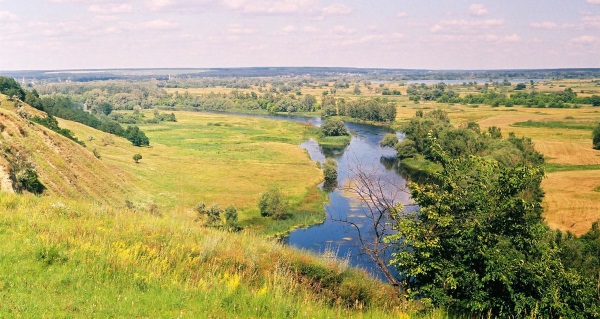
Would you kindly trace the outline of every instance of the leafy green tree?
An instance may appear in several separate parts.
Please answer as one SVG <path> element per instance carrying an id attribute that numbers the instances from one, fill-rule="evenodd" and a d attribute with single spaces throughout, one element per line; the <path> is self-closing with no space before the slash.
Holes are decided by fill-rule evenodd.
<path id="1" fill-rule="evenodd" d="M 526 84 L 523 83 L 519 83 L 515 86 L 515 90 L 522 90 L 526 89 Z"/>
<path id="2" fill-rule="evenodd" d="M 492 127 L 488 127 L 488 133 L 492 139 L 501 139 L 502 137 L 501 129 L 500 128 L 495 126 L 490 126 Z"/>
<path id="3" fill-rule="evenodd" d="M 223 211 L 218 204 L 214 204 L 209 208 L 204 204 L 206 203 L 200 202 L 195 208 L 197 215 L 196 221 L 204 220 L 205 226 L 210 227 L 218 227 L 222 225 L 221 219 L 221 215 Z"/>
<path id="4" fill-rule="evenodd" d="M 593 149 L 600 150 L 600 123 L 594 128 L 592 136 Z"/>
<path id="5" fill-rule="evenodd" d="M 15 96 L 20 100 L 25 100 L 26 95 L 24 90 L 20 87 L 22 86 L 12 78 L 4 77 L 0 76 L 0 93 L 6 95 L 9 99 Z"/>
<path id="6" fill-rule="evenodd" d="M 109 115 L 113 111 L 113 107 L 110 103 L 106 102 L 102 102 L 98 107 L 101 113 L 105 115 Z"/>
<path id="7" fill-rule="evenodd" d="M 142 159 L 142 155 L 140 154 L 134 154 L 133 157 L 133 161 L 134 159 L 135 163 L 140 163 L 138 162 Z"/>
<path id="8" fill-rule="evenodd" d="M 231 205 L 226 208 L 224 213 L 225 215 L 225 228 L 229 231 L 238 231 L 242 228 L 239 225 L 238 220 L 238 216 L 237 209 L 232 205 Z"/>
<path id="9" fill-rule="evenodd" d="M 149 144 L 149 140 L 143 131 L 140 130 L 139 127 L 135 126 L 128 126 L 124 133 L 124 137 L 130 141 L 135 146 L 148 146 Z"/>
<path id="10" fill-rule="evenodd" d="M 261 196 L 258 204 L 261 216 L 266 217 L 271 217 L 275 219 L 284 219 L 288 216 L 289 205 L 288 201 L 283 195 L 280 189 L 275 187 L 271 187 L 264 193 Z"/>
<path id="11" fill-rule="evenodd" d="M 338 175 L 337 171 L 338 167 L 337 166 L 337 162 L 333 159 L 328 157 L 323 165 L 323 169 L 325 181 L 327 183 L 335 182 L 337 179 Z"/>
<path id="12" fill-rule="evenodd" d="M 349 135 L 349 133 L 344 124 L 343 120 L 339 118 L 327 118 L 321 127 L 321 132 L 326 136 L 342 136 Z"/>
<path id="13" fill-rule="evenodd" d="M 397 233 L 387 237 L 387 242 L 396 244 L 392 262 L 403 275 L 402 285 L 410 297 L 419 299 L 422 303 L 445 307 L 476 316 L 487 314 L 503 317 L 522 317 L 534 315 L 542 317 L 588 317 L 598 313 L 598 306 L 589 306 L 594 298 L 593 290 L 579 275 L 564 268 L 557 253 L 548 243 L 548 232 L 541 217 L 541 194 L 535 191 L 539 187 L 543 174 L 541 166 L 532 165 L 507 167 L 496 161 L 473 155 L 456 157 L 450 156 L 434 138 L 429 138 L 431 158 L 443 167 L 443 171 L 435 175 L 434 181 L 410 185 L 412 198 L 419 203 L 420 210 L 412 212 L 390 211 Z"/>

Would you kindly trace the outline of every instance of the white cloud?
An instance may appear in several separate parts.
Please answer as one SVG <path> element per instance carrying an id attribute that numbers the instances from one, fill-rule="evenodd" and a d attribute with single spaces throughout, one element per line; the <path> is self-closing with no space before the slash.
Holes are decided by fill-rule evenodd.
<path id="1" fill-rule="evenodd" d="M 474 16 L 483 16 L 487 14 L 488 12 L 484 5 L 480 4 L 473 4 L 469 6 L 469 13 Z"/>
<path id="2" fill-rule="evenodd" d="M 296 32 L 297 30 L 298 29 L 294 26 L 292 25 L 289 25 L 285 26 L 282 30 L 282 32 L 286 34 Z"/>
<path id="3" fill-rule="evenodd" d="M 10 12 L 6 11 L 0 11 L 0 21 L 13 21 L 17 20 L 17 16 L 14 14 Z"/>
<path id="4" fill-rule="evenodd" d="M 336 34 L 341 35 L 352 35 L 356 33 L 356 31 L 355 29 L 346 27 L 347 26 L 337 25 L 339 26 L 335 26 L 332 31 Z"/>
<path id="5" fill-rule="evenodd" d="M 389 43 L 395 40 L 398 40 L 404 38 L 404 35 L 401 33 L 391 33 L 387 34 L 371 34 L 356 38 L 348 39 L 339 43 L 342 45 L 349 46 L 353 45 L 357 45 L 375 42 L 382 42 Z"/>
<path id="6" fill-rule="evenodd" d="M 576 37 L 571 39 L 571 42 L 574 43 L 578 44 L 582 44 L 586 45 L 587 44 L 591 44 L 595 43 L 597 39 L 595 36 L 587 35 L 581 35 L 583 36 Z"/>
<path id="7" fill-rule="evenodd" d="M 321 12 L 326 15 L 346 15 L 351 14 L 353 10 L 349 7 L 343 4 L 336 3 L 325 7 L 321 9 Z"/>
<path id="8" fill-rule="evenodd" d="M 278 0 L 280 1 L 272 0 L 221 0 L 221 4 L 225 7 L 232 10 L 239 11 L 246 14 L 266 15 L 289 14 L 296 14 L 313 12 L 317 4 L 315 0 Z"/>
<path id="9" fill-rule="evenodd" d="M 523 39 L 517 34 L 513 34 L 508 36 L 503 37 L 503 40 L 506 42 L 519 42 Z"/>
<path id="10" fill-rule="evenodd" d="M 489 19 L 485 20 L 448 20 L 442 21 L 436 24 L 430 28 L 431 33 L 452 32 L 471 32 L 476 31 L 479 29 L 487 29 L 504 25 L 504 20 L 500 19 Z"/>
<path id="11" fill-rule="evenodd" d="M 600 28 L 600 15 L 587 15 L 582 18 L 582 23 L 583 21 L 584 26 L 589 27 L 596 28 Z"/>
<path id="12" fill-rule="evenodd" d="M 406 12 L 398 12 L 396 15 L 396 17 L 401 18 L 403 18 L 408 17 L 408 13 Z"/>
<path id="13" fill-rule="evenodd" d="M 238 24 L 230 24 L 227 29 L 228 33 L 235 35 L 248 35 L 256 33 L 257 30 L 253 28 L 245 27 L 242 26 Z"/>
<path id="14" fill-rule="evenodd" d="M 141 26 L 142 29 L 151 30 L 172 30 L 178 28 L 178 24 L 174 22 L 166 20 L 159 19 L 157 20 L 153 20 L 142 23 Z"/>
<path id="15" fill-rule="evenodd" d="M 91 5 L 88 9 L 88 11 L 92 13 L 102 14 L 106 14 L 113 13 L 111 14 L 122 13 L 129 13 L 133 12 L 133 8 L 131 4 L 124 3 L 118 4 L 112 4 L 108 3 L 110 4 L 95 4 Z"/>
<path id="16" fill-rule="evenodd" d="M 588 5 L 589 4 L 598 5 L 600 4 L 600 0 L 587 0 Z"/>
<path id="17" fill-rule="evenodd" d="M 559 26 L 556 23 L 547 21 L 543 21 L 545 22 L 536 22 L 530 23 L 530 27 L 537 29 L 545 29 L 552 30 L 550 29 L 555 29 Z"/>
<path id="18" fill-rule="evenodd" d="M 314 33 L 318 32 L 318 29 L 316 27 L 312 26 L 306 26 L 302 28 L 302 31 L 306 33 Z"/>

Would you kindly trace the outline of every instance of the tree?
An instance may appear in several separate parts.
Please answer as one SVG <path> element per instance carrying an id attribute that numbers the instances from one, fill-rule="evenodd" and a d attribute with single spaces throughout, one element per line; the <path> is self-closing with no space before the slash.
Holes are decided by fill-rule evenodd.
<path id="1" fill-rule="evenodd" d="M 593 138 L 593 148 L 597 150 L 600 150 L 600 123 L 598 123 L 598 125 L 594 128 L 593 133 L 592 140 Z"/>
<path id="2" fill-rule="evenodd" d="M 350 168 L 353 178 L 344 190 L 353 194 L 364 205 L 361 205 L 359 223 L 347 218 L 332 218 L 332 220 L 349 224 L 355 229 L 360 249 L 371 259 L 390 283 L 395 286 L 399 286 L 401 292 L 403 292 L 403 283 L 397 279 L 388 267 L 389 255 L 396 243 L 385 239 L 393 234 L 394 221 L 389 217 L 399 214 L 405 207 L 398 199 L 402 197 L 400 193 L 407 193 L 405 187 L 396 184 L 384 177 L 385 175 L 376 169 L 369 170 L 357 163 L 354 167 Z M 363 228 L 362 224 L 369 225 Z"/>
<path id="3" fill-rule="evenodd" d="M 526 84 L 522 83 L 518 83 L 515 88 L 515 90 L 522 90 L 526 89 Z"/>
<path id="4" fill-rule="evenodd" d="M 288 216 L 289 205 L 288 201 L 284 197 L 280 189 L 275 187 L 271 187 L 264 193 L 261 196 L 258 204 L 261 216 L 266 217 L 271 217 L 275 219 L 284 219 Z"/>
<path id="5" fill-rule="evenodd" d="M 195 221 L 205 220 L 205 226 L 210 227 L 216 227 L 222 224 L 220 215 L 223 211 L 218 204 L 214 204 L 209 208 L 202 202 L 196 205 L 195 209 L 198 215 Z"/>
<path id="6" fill-rule="evenodd" d="M 225 215 L 225 228 L 229 231 L 238 231 L 242 228 L 239 225 L 238 220 L 238 216 L 237 209 L 232 205 L 231 205 L 226 208 L 224 213 Z"/>
<path id="7" fill-rule="evenodd" d="M 140 130 L 137 126 L 129 126 L 124 133 L 124 137 L 130 141 L 135 146 L 148 146 L 149 144 L 149 140 L 145 134 L 145 133 Z"/>
<path id="8" fill-rule="evenodd" d="M 321 132 L 326 136 L 342 136 L 349 135 L 349 133 L 344 124 L 343 120 L 339 118 L 327 118 L 321 127 Z"/>
<path id="9" fill-rule="evenodd" d="M 445 307 L 479 316 L 486 314 L 503 317 L 524 317 L 534 315 L 544 317 L 597 316 L 598 307 L 587 306 L 594 303 L 593 286 L 582 281 L 578 274 L 564 268 L 557 253 L 548 243 L 548 232 L 541 217 L 541 195 L 537 191 L 544 173 L 541 166 L 531 165 L 508 167 L 496 161 L 474 155 L 451 157 L 435 140 L 431 139 L 432 157 L 444 170 L 434 176 L 434 180 L 420 184 L 409 183 L 412 197 L 419 205 L 420 210 L 412 212 L 389 210 L 396 233 L 386 237 L 386 243 L 394 245 L 392 264 L 403 274 L 402 284 L 411 298 L 418 298 L 422 303 Z"/>
<path id="10" fill-rule="evenodd" d="M 324 174 L 325 182 L 329 182 L 336 181 L 337 179 L 337 162 L 333 159 L 328 157 L 323 165 L 323 170 Z"/>
<path id="11" fill-rule="evenodd" d="M 106 102 L 102 102 L 98 107 L 101 113 L 105 115 L 109 115 L 113 110 L 113 106 L 110 103 Z"/>
<path id="12" fill-rule="evenodd" d="M 133 161 L 134 159 L 135 163 L 140 163 L 138 162 L 142 159 L 142 155 L 140 154 L 134 154 L 133 157 Z"/>
<path id="13" fill-rule="evenodd" d="M 11 100 L 15 95 L 21 101 L 25 100 L 26 95 L 24 90 L 21 87 L 18 82 L 17 82 L 12 78 L 4 77 L 0 77 L 0 93 L 6 95 Z"/>

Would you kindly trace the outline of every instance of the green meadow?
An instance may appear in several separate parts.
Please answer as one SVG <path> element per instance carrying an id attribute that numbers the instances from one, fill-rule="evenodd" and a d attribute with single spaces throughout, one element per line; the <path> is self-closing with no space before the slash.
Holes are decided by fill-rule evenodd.
<path id="1" fill-rule="evenodd" d="M 128 199 L 135 205 L 146 207 L 155 203 L 161 211 L 185 217 L 192 216 L 194 206 L 203 201 L 207 205 L 219 204 L 222 208 L 233 204 L 238 210 L 240 223 L 246 228 L 273 235 L 285 232 L 292 228 L 321 222 L 325 216 L 323 207 L 326 197 L 316 186 L 322 181 L 322 172 L 310 159 L 306 151 L 300 148 L 299 144 L 308 138 L 310 128 L 306 125 L 293 122 L 229 115 L 189 112 L 176 112 L 177 122 L 140 125 L 151 141 L 150 147 L 136 148 L 117 138 L 114 144 L 104 145 L 103 138 L 105 134 L 73 122 L 61 121 L 61 125 L 70 129 L 83 139 L 87 136 L 95 136 L 92 140 L 86 139 L 86 149 L 91 150 L 96 149 L 100 154 L 102 160 L 121 169 L 131 176 L 134 185 L 139 191 Z M 293 213 L 291 218 L 281 221 L 261 217 L 257 204 L 261 194 L 272 186 L 280 188 L 289 201 Z M 131 157 L 137 152 L 143 158 L 136 164 Z"/>

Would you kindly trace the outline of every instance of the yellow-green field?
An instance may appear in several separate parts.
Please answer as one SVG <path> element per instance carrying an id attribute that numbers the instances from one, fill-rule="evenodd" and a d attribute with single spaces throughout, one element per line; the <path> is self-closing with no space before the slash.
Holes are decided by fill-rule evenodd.
<path id="1" fill-rule="evenodd" d="M 71 129 L 79 137 L 86 140 L 86 149 L 98 150 L 104 162 L 121 169 L 135 177 L 134 185 L 140 190 L 130 200 L 139 205 L 145 206 L 156 204 L 165 211 L 184 216 L 193 215 L 192 208 L 201 201 L 209 205 L 218 204 L 222 207 L 233 205 L 237 207 L 242 225 L 259 227 L 268 233 L 277 233 L 296 225 L 314 224 L 324 219 L 323 206 L 325 197 L 315 186 L 322 181 L 322 173 L 310 159 L 306 151 L 297 146 L 304 140 L 308 128 L 304 124 L 239 116 L 186 112 L 176 112 L 177 122 L 146 125 L 141 126 L 151 141 L 150 147 L 133 148 L 128 141 L 114 137 L 115 145 L 104 145 L 103 138 L 106 134 L 72 122 L 60 121 L 61 126 Z M 291 220 L 275 223 L 260 216 L 257 204 L 261 194 L 271 186 L 279 187 L 289 199 L 295 213 Z M 132 158 L 136 152 L 143 156 L 137 165 Z M 93 136 L 93 140 L 89 140 L 88 136 Z"/>
<path id="2" fill-rule="evenodd" d="M 383 96 L 378 92 L 379 84 L 366 85 L 361 82 L 359 86 L 362 93 L 358 95 L 353 94 L 355 83 L 351 83 L 348 89 L 336 89 L 335 96 L 353 99 L 364 97 L 385 97 L 397 103 L 397 121 L 401 123 L 414 115 L 417 109 L 429 110 L 438 109 L 447 110 L 454 125 L 464 125 L 472 120 L 478 122 L 483 129 L 492 126 L 500 127 L 505 136 L 512 131 L 518 136 L 530 137 L 534 141 L 536 149 L 545 156 L 547 163 L 568 166 L 569 172 L 554 172 L 550 169 L 542 185 L 546 195 L 544 202 L 544 216 L 551 227 L 580 234 L 588 230 L 592 223 L 600 217 L 600 193 L 592 191 L 600 186 L 599 169 L 593 165 L 600 165 L 600 152 L 591 148 L 591 130 L 577 129 L 562 127 L 530 127 L 516 126 L 515 123 L 528 121 L 541 122 L 586 123 L 592 125 L 600 122 L 600 108 L 587 106 L 579 108 L 560 109 L 513 107 L 502 107 L 494 108 L 483 105 L 477 107 L 466 105 L 443 104 L 422 101 L 416 104 L 408 99 L 406 91 L 409 86 L 393 82 L 382 85 L 391 90 L 400 90 L 402 96 Z M 577 80 L 545 81 L 535 84 L 535 90 L 542 92 L 562 91 L 570 87 L 580 96 L 600 95 L 600 88 L 595 79 Z M 212 92 L 229 93 L 233 89 L 221 87 L 194 89 L 168 89 L 171 93 L 176 91 L 199 95 L 205 95 Z M 302 87 L 302 94 L 312 94 L 320 98 L 323 91 L 330 91 L 335 83 L 331 82 L 326 86 Z M 453 90 L 462 95 L 478 92 L 472 87 L 453 86 Z M 243 91 L 254 91 L 258 93 L 258 86 Z M 481 88 L 484 83 L 478 83 Z"/>

